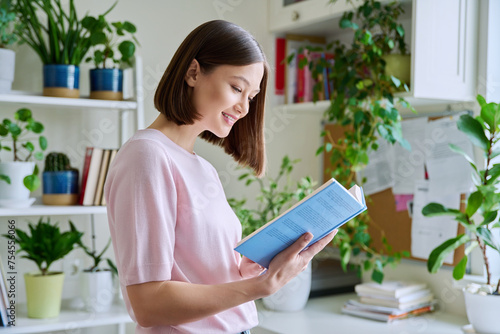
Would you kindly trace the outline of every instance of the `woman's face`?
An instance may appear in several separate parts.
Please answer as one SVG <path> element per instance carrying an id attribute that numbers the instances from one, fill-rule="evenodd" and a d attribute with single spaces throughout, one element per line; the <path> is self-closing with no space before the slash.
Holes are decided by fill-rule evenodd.
<path id="1" fill-rule="evenodd" d="M 196 109 L 203 117 L 199 122 L 203 125 L 204 130 L 208 130 L 220 138 L 226 137 L 229 133 L 234 123 L 245 116 L 248 112 L 251 101 L 259 92 L 259 88 L 263 77 L 264 69 L 263 62 L 258 62 L 250 65 L 240 66 L 222 65 L 215 68 L 211 73 L 205 74 L 199 70 L 194 80 L 188 78 L 187 81 L 189 85 L 193 87 L 193 102 Z"/>

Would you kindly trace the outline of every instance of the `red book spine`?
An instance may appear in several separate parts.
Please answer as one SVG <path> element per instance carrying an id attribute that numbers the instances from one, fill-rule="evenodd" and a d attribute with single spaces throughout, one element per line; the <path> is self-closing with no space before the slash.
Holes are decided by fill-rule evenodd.
<path id="1" fill-rule="evenodd" d="M 305 54 L 299 54 L 297 60 L 297 101 L 295 102 L 301 103 L 299 102 L 304 102 L 305 94 L 305 88 L 306 90 L 305 83 L 305 66 L 302 68 L 298 67 L 301 62 L 301 60 L 305 58 Z"/>
<path id="2" fill-rule="evenodd" d="M 82 174 L 81 189 L 79 200 L 79 205 L 83 205 L 83 199 L 85 192 L 87 181 L 90 163 L 93 150 L 93 147 L 87 147 L 86 150 L 84 164 L 83 170 Z"/>
<path id="3" fill-rule="evenodd" d="M 275 88 L 275 95 L 284 95 L 285 89 L 285 77 L 286 55 L 286 38 L 276 38 L 276 65 Z"/>

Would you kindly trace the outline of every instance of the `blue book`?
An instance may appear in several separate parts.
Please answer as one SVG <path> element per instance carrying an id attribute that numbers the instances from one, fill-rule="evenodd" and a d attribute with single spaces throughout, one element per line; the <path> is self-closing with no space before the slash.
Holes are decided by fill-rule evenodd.
<path id="1" fill-rule="evenodd" d="M 314 243 L 367 209 L 362 188 L 356 185 L 348 190 L 332 178 L 285 212 L 243 239 L 237 244 L 236 251 L 264 267 L 268 268 L 271 261 L 275 256 L 294 242 L 302 235 L 307 232 L 311 232 L 314 237 L 308 246 Z"/>

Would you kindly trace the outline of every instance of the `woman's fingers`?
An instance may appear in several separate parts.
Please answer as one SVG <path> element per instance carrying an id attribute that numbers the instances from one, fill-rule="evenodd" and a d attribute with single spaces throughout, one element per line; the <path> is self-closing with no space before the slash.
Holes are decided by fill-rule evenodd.
<path id="1" fill-rule="evenodd" d="M 336 229 L 321 239 L 317 241 L 306 249 L 301 254 L 305 256 L 310 256 L 311 258 L 329 244 L 337 233 L 339 231 Z"/>

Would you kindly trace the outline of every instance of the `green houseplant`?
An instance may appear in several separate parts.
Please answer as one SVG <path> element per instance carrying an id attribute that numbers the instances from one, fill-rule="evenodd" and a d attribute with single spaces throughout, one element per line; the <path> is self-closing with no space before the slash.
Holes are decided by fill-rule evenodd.
<path id="1" fill-rule="evenodd" d="M 477 331 L 483 333 L 493 333 L 498 331 L 497 313 L 500 308 L 500 278 L 498 282 L 491 282 L 492 273 L 489 264 L 487 252 L 488 248 L 500 254 L 500 240 L 494 236 L 494 230 L 499 229 L 500 225 L 497 218 L 500 207 L 500 163 L 494 163 L 494 158 L 500 155 L 499 141 L 500 137 L 500 103 L 487 103 L 482 96 L 478 94 L 477 99 L 481 107 L 480 115 L 474 118 L 468 115 L 462 115 L 457 123 L 458 129 L 466 134 L 474 145 L 482 151 L 482 157 L 485 162 L 484 169 L 479 169 L 472 158 L 457 146 L 450 144 L 450 149 L 463 155 L 473 168 L 472 176 L 476 189 L 468 196 L 465 212 L 454 209 L 447 208 L 438 203 L 430 203 L 421 210 L 423 215 L 429 217 L 444 215 L 450 215 L 465 228 L 466 233 L 461 234 L 442 243 L 430 253 L 427 265 L 429 272 L 434 273 L 441 267 L 446 256 L 462 245 L 467 244 L 463 257 L 453 269 L 453 278 L 460 281 L 465 275 L 468 256 L 474 248 L 479 247 L 485 264 L 486 280 L 483 290 L 488 292 L 488 296 L 472 295 L 468 290 L 464 291 L 469 320 Z M 489 321 L 483 316 L 491 309 Z"/>
<path id="2" fill-rule="evenodd" d="M 15 240 L 19 247 L 16 253 L 23 252 L 26 254 L 20 257 L 31 260 L 37 265 L 39 272 L 27 273 L 24 276 L 26 289 L 28 313 L 28 317 L 35 318 L 46 318 L 58 316 L 60 311 L 61 297 L 64 278 L 64 272 L 53 272 L 49 270 L 52 263 L 62 258 L 72 251 L 81 238 L 82 233 L 78 232 L 72 222 L 69 220 L 70 230 L 61 233 L 57 224 L 51 225 L 49 217 L 45 223 L 41 217 L 36 225 L 29 224 L 29 233 L 17 228 L 16 229 L 17 236 L 6 234 L 2 235 L 7 238 Z"/>
<path id="3" fill-rule="evenodd" d="M 73 0 L 69 0 L 68 10 L 61 0 L 14 0 L 14 8 L 21 24 L 20 35 L 20 43 L 26 43 L 37 53 L 44 65 L 43 70 L 44 84 L 43 95 L 79 98 L 79 66 L 90 46 L 90 40 L 89 35 L 80 22 Z"/>
<path id="4" fill-rule="evenodd" d="M 12 8 L 10 1 L 1 1 L 0 8 L 0 92 L 10 92 L 14 78 L 15 60 L 15 53 L 13 50 L 9 50 L 8 47 L 17 41 L 17 25 L 15 25 L 16 19 L 16 15 Z"/>
<path id="5" fill-rule="evenodd" d="M 45 165 L 43 173 L 43 191 L 42 200 L 45 205 L 75 205 L 78 201 L 78 168 L 71 167 L 69 159 L 66 154 L 58 152 L 50 152 L 45 159 Z"/>
<path id="6" fill-rule="evenodd" d="M 107 311 L 111 307 L 113 300 L 113 276 L 117 276 L 118 274 L 116 266 L 110 258 L 104 258 L 103 255 L 109 247 L 111 243 L 111 237 L 101 252 L 97 252 L 94 243 L 91 251 L 81 240 L 77 243 L 92 260 L 92 266 L 82 271 L 81 281 L 82 285 L 81 296 L 84 301 L 87 310 L 92 311 L 103 312 Z M 109 268 L 103 268 L 100 263 L 105 259 Z"/>
<path id="7" fill-rule="evenodd" d="M 378 149 L 377 139 L 385 140 L 393 144 L 398 143 L 407 149 L 411 149 L 409 143 L 403 138 L 401 128 L 401 117 L 397 108 L 400 106 L 414 110 L 404 98 L 397 98 L 393 95 L 402 88 L 408 90 L 408 86 L 398 78 L 387 73 L 385 56 L 398 49 L 400 53 L 406 53 L 405 34 L 404 28 L 397 20 L 404 11 L 400 3 L 394 2 L 386 4 L 373 0 L 365 0 L 355 10 L 344 13 L 339 23 L 340 28 L 352 30 L 353 36 L 352 42 L 347 45 L 335 40 L 324 48 L 304 46 L 310 51 L 323 51 L 333 53 L 334 62 L 329 62 L 322 58 L 300 61 L 299 67 L 308 66 L 315 80 L 328 67 L 329 78 L 334 88 L 330 98 L 331 104 L 324 114 L 324 120 L 339 125 L 337 136 L 325 131 L 321 133 L 325 143 L 319 147 L 316 153 L 329 155 L 330 167 L 325 171 L 347 188 L 354 184 L 356 173 L 360 173 L 369 161 L 368 153 Z M 367 211 L 341 227 L 333 243 L 340 248 L 342 267 L 346 270 L 353 257 L 357 258 L 359 266 L 355 266 L 361 275 L 362 271 L 372 271 L 371 278 L 377 282 L 382 282 L 384 276 L 383 269 L 387 264 L 396 265 L 403 256 L 409 256 L 409 251 L 395 252 L 388 243 L 382 230 L 381 235 L 384 250 L 373 248 L 369 229 L 377 226 Z M 319 83 L 314 86 L 314 101 L 318 99 Z M 361 178 L 361 187 L 367 179 Z M 292 60 L 293 55 L 289 55 L 288 62 Z M 304 49 L 298 49 L 299 54 Z"/>
<path id="8" fill-rule="evenodd" d="M 135 37 L 136 29 L 135 25 L 127 21 L 107 22 L 105 16 L 117 4 L 115 3 L 107 12 L 97 17 L 86 17 L 82 22 L 83 26 L 90 32 L 90 38 L 93 51 L 93 55 L 86 58 L 86 62 L 92 62 L 95 68 L 90 71 L 90 84 L 91 98 L 102 99 L 123 100 L 123 68 L 129 67 L 133 66 L 134 55 L 136 47 L 139 43 Z"/>
<path id="9" fill-rule="evenodd" d="M 293 186 L 290 175 L 293 170 L 294 165 L 301 160 L 290 160 L 289 156 L 284 156 L 277 176 L 264 179 L 257 178 L 250 170 L 239 176 L 239 180 L 244 181 L 247 187 L 253 183 L 258 183 L 260 191 L 256 199 L 258 206 L 256 209 L 250 209 L 246 207 L 246 199 L 239 200 L 234 198 L 227 199 L 238 217 L 242 225 L 243 236 L 247 236 L 288 209 L 294 204 L 302 199 L 312 192 L 316 183 L 309 177 L 304 177 Z M 311 266 L 306 270 L 273 295 L 263 298 L 264 305 L 268 308 L 281 311 L 295 311 L 303 308 L 309 298 L 311 279 Z"/>
<path id="10" fill-rule="evenodd" d="M 47 139 L 41 134 L 44 130 L 44 126 L 33 118 L 31 110 L 24 108 L 16 110 L 13 120 L 5 118 L 0 125 L 0 150 L 11 151 L 14 159 L 10 162 L 0 162 L 0 200 L 4 201 L 4 205 L 12 207 L 25 207 L 31 205 L 32 201 L 29 197 L 31 191 L 36 190 L 40 185 L 40 180 L 38 177 L 38 168 L 35 162 L 31 161 L 33 157 L 38 160 L 43 160 L 43 152 L 47 147 Z M 30 135 L 36 135 L 40 150 L 36 151 L 35 146 Z M 5 142 L 12 142 L 11 146 L 6 145 Z"/>

